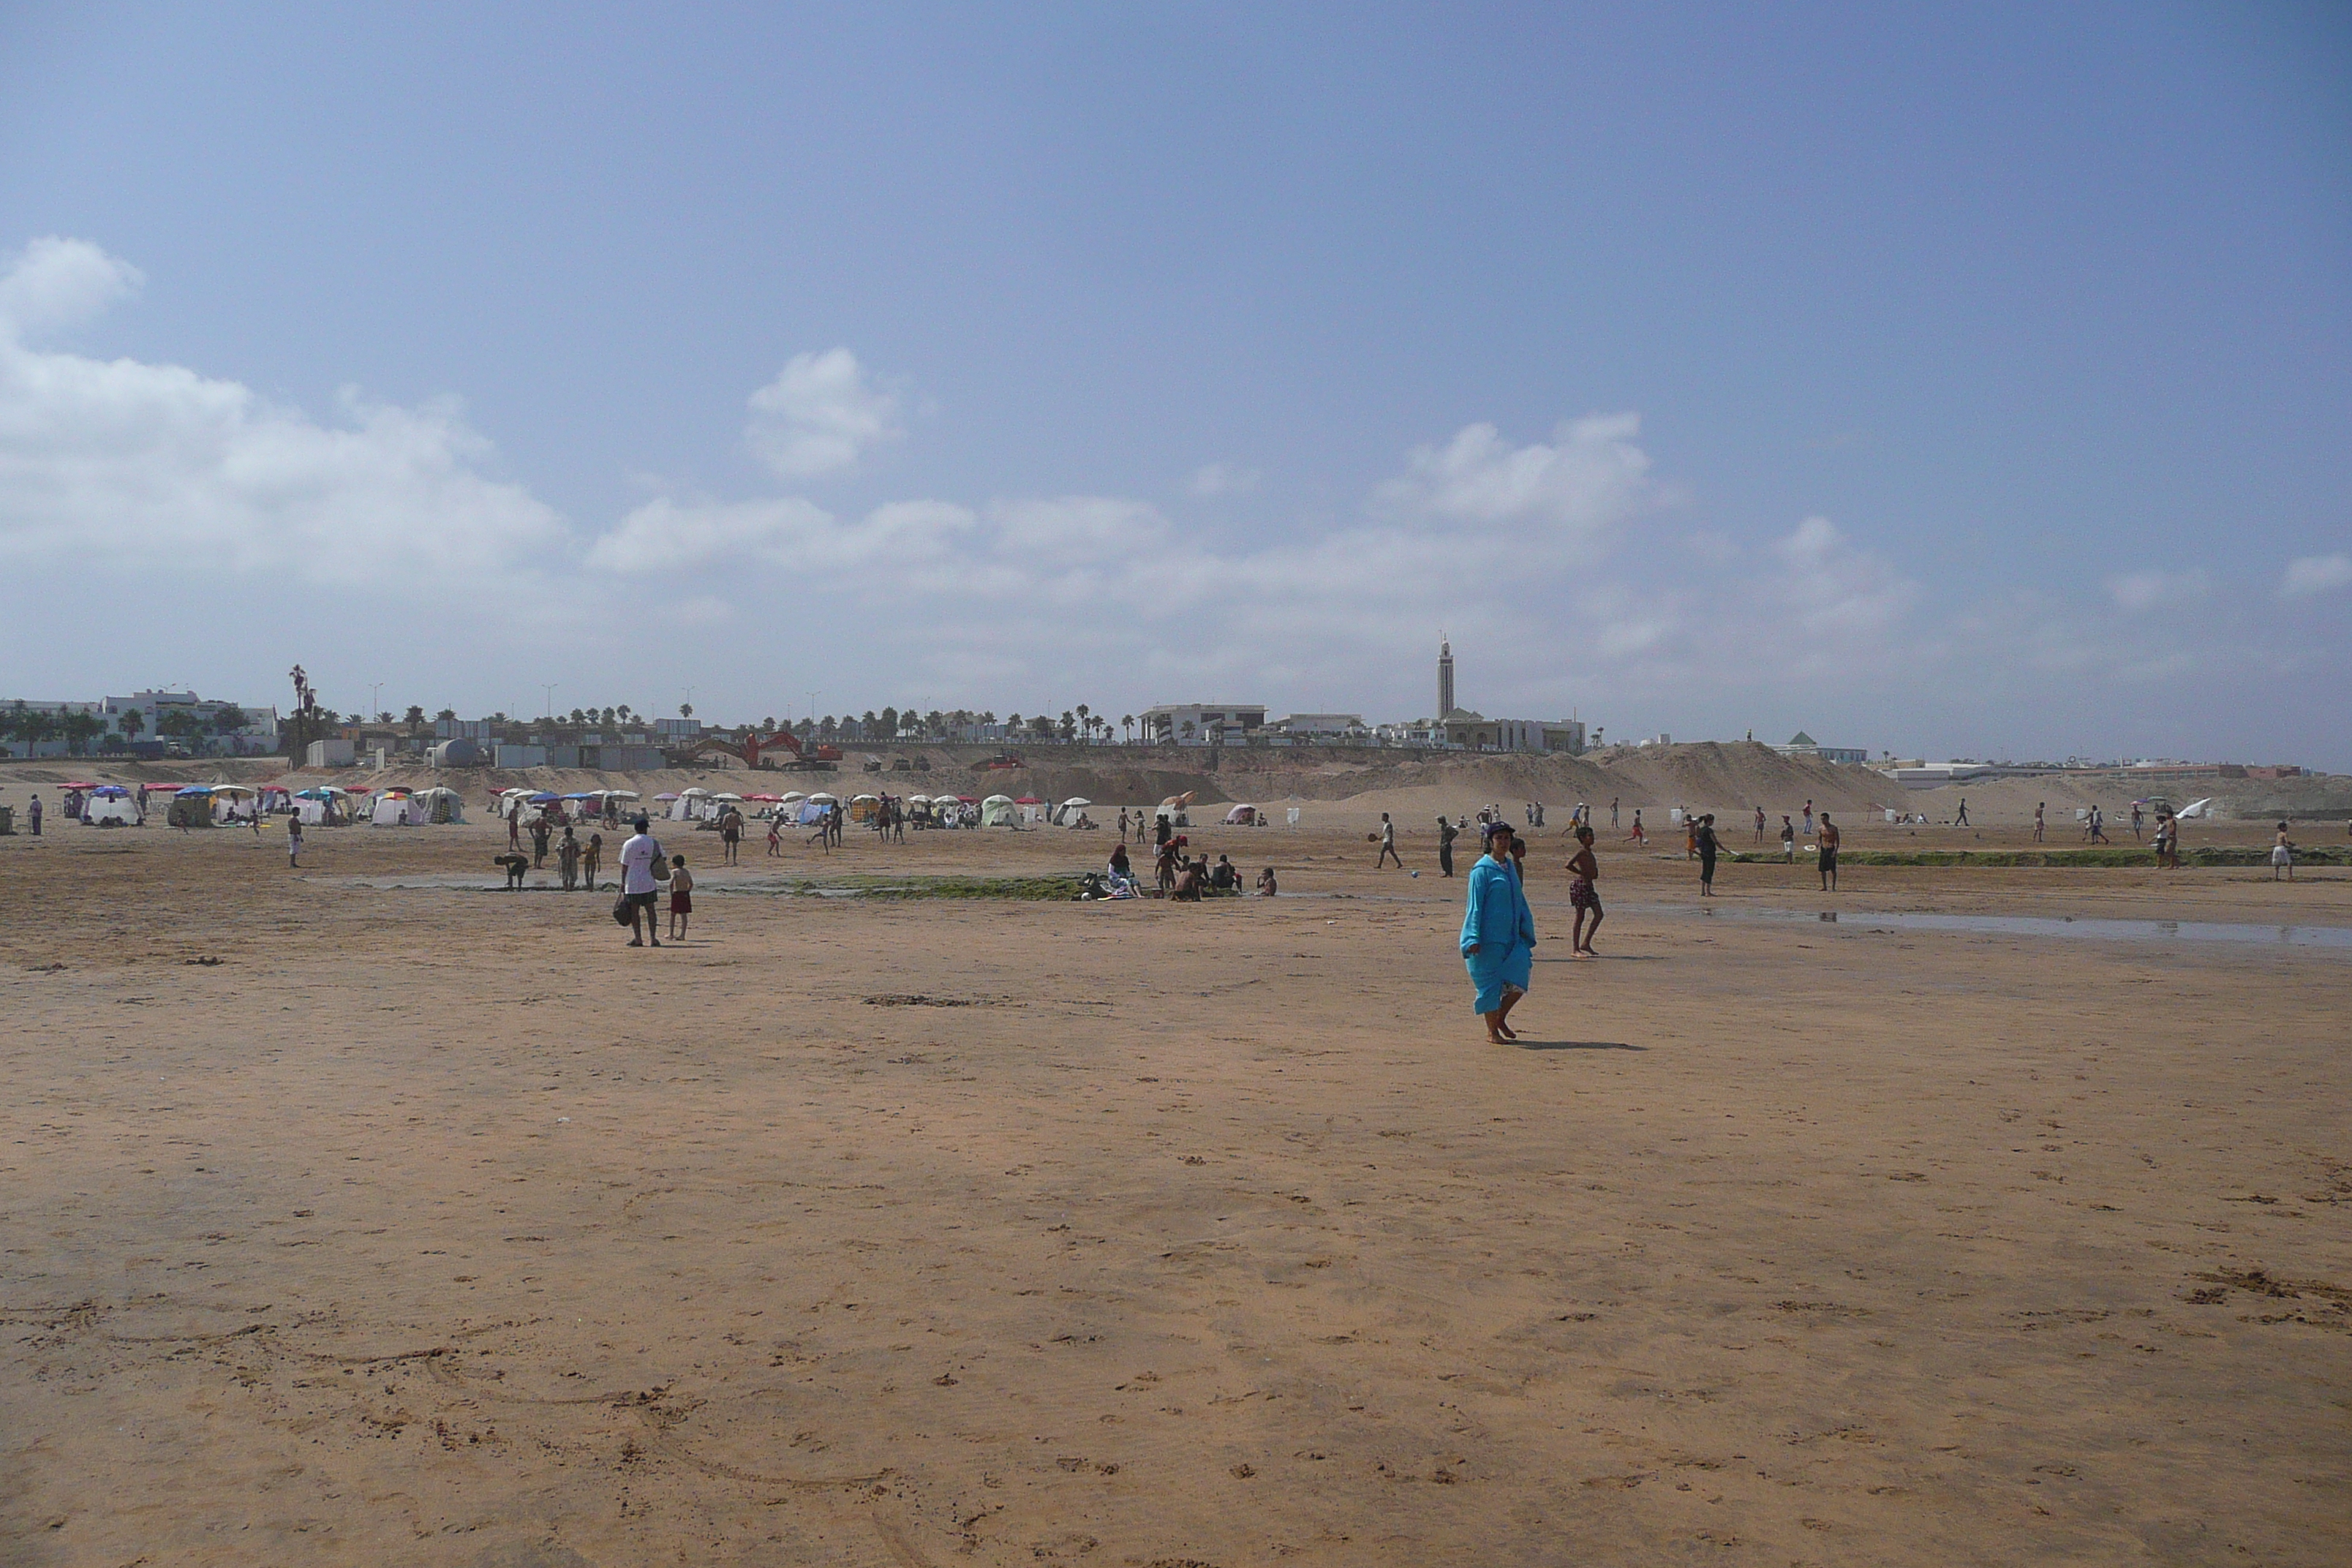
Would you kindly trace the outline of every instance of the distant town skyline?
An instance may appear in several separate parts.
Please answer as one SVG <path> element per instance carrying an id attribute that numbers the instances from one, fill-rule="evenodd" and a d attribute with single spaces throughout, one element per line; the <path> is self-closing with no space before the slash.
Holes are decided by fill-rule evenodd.
<path id="1" fill-rule="evenodd" d="M 1280 7 L 647 14 L 620 7 L 201 12 L 32 5 L 0 17 L 0 686 L 58 700 L 173 681 L 280 705 L 297 658 L 346 711 L 371 688 L 473 714 L 613 699 L 746 714 L 1246 700 L 1284 710 L 1431 718 L 1430 647 L 1450 634 L 1465 709 L 1675 736 L 1811 735 L 1906 756 L 2169 755 L 2352 767 L 2339 677 L 2352 656 L 2352 22 L 2341 7 L 1990 6 L 1940 16 L 1844 6 L 1491 7 L 1350 19 Z"/>

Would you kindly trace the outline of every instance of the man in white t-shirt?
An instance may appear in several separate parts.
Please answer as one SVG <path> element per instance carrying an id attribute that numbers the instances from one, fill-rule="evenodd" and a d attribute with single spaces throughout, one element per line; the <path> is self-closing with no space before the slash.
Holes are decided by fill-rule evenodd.
<path id="1" fill-rule="evenodd" d="M 667 860 L 659 842 L 651 835 L 647 818 L 639 816 L 633 823 L 634 832 L 622 847 L 619 858 L 623 878 L 622 895 L 629 904 L 632 938 L 628 945 L 643 946 L 649 938 L 652 946 L 659 947 L 656 903 L 661 879 L 656 868 L 666 868 Z"/>

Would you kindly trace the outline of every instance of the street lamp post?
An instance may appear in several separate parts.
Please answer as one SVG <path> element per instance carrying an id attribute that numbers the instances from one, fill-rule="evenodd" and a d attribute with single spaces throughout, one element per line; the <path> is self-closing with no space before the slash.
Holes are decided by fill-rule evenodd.
<path id="1" fill-rule="evenodd" d="M 546 718 L 551 722 L 553 718 L 552 706 L 552 691 L 560 687 L 561 682 L 542 682 L 542 686 L 546 695 Z"/>

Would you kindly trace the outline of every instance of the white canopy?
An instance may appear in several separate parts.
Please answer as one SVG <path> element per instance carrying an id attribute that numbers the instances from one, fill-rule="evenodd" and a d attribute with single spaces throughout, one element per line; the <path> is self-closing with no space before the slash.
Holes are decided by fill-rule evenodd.
<path id="1" fill-rule="evenodd" d="M 824 805 L 838 804 L 837 797 L 827 792 L 815 792 L 804 797 L 807 802 Z"/>

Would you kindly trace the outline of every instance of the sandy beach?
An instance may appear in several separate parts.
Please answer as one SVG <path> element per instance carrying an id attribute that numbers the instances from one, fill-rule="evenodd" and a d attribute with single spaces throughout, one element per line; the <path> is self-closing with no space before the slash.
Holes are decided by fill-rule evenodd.
<path id="1" fill-rule="evenodd" d="M 1560 805 L 1529 860 L 1541 946 L 1517 1048 L 1486 1043 L 1455 952 L 1461 884 L 1439 879 L 1419 795 L 1396 800 L 1412 876 L 1370 870 L 1374 796 L 1310 814 L 1300 830 L 1195 828 L 1193 847 L 1281 869 L 1283 897 L 1182 906 L 789 895 L 794 882 L 1074 871 L 1098 864 L 1113 834 L 919 833 L 719 864 L 715 835 L 670 831 L 701 881 L 688 942 L 631 952 L 601 895 L 494 891 L 502 827 L 313 830 L 302 871 L 286 868 L 281 832 L 60 829 L 0 840 L 7 1035 L 0 1049 L 0 1564 L 402 1563 L 553 1568 L 633 1563 L 2340 1563 L 2352 1554 L 2352 1147 L 2342 1086 L 2352 969 L 2352 873 L 2193 870 L 1850 868 L 1827 899 L 1809 866 L 1727 865 L 1707 913 L 1688 865 L 1601 836 L 1609 916 L 1596 962 L 1570 962 Z M 1899 928 L 1864 918 L 1895 912 L 2209 922 L 2249 940 Z M 1848 847 L 1894 845 L 1895 832 L 1856 823 Z"/>

